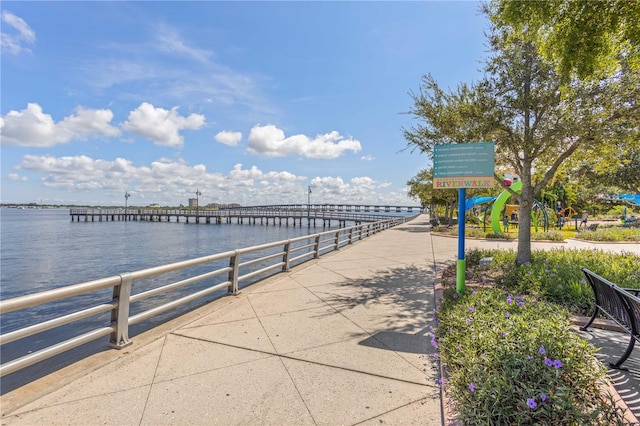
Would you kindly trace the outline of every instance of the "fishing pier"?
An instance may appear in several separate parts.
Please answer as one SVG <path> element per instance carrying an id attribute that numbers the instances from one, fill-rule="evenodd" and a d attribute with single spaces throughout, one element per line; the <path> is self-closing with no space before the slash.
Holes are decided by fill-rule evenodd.
<path id="1" fill-rule="evenodd" d="M 133 221 L 220 224 L 235 224 L 286 225 L 315 227 L 321 224 L 324 227 L 331 226 L 331 222 L 338 222 L 338 227 L 344 227 L 348 221 L 357 224 L 375 222 L 399 216 L 403 217 L 412 216 L 406 214 L 414 212 L 420 213 L 422 208 L 413 206 L 381 206 L 359 205 L 283 205 L 259 206 L 212 210 L 202 209 L 139 209 L 135 208 L 103 209 L 98 208 L 84 209 L 70 209 L 71 222 Z"/>

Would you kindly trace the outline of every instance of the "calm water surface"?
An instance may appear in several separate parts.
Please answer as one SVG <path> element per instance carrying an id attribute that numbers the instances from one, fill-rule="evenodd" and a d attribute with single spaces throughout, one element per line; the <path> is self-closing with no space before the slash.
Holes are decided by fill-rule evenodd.
<path id="1" fill-rule="evenodd" d="M 301 226 L 248 225 L 228 224 L 216 225 L 157 222 L 71 222 L 68 209 L 6 209 L 0 209 L 0 298 L 5 299 L 160 265 L 246 247 L 324 231 L 330 228 Z M 87 323 L 70 325 L 2 346 L 0 357 L 5 362 L 41 348 L 91 328 L 108 324 L 108 314 Z M 5 377 L 1 380 L 2 393 L 98 350 L 107 349 L 107 337 Z M 77 310 L 78 299 L 70 299 L 27 311 L 4 314 L 0 326 L 2 333 L 69 311 Z M 83 304 L 93 297 L 102 298 L 100 304 L 111 299 L 111 289 L 102 294 L 81 296 Z M 130 335 L 137 334 L 133 328 Z"/>

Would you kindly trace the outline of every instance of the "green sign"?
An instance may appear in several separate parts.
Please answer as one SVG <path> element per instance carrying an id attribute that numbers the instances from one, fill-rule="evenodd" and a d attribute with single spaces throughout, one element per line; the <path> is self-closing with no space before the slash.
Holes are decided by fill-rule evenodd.
<path id="1" fill-rule="evenodd" d="M 495 144 L 491 142 L 484 142 L 480 143 L 471 143 L 444 145 L 435 145 L 434 150 L 434 177 L 433 181 L 434 189 L 482 188 L 491 188 L 494 183 L 494 154 Z"/>

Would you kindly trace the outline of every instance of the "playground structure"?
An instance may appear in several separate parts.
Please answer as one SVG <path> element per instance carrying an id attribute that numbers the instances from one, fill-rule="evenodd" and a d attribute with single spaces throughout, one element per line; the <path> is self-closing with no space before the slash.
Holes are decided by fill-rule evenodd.
<path id="1" fill-rule="evenodd" d="M 466 200 L 465 207 L 466 211 L 483 204 L 487 204 L 483 211 L 481 220 L 484 225 L 484 231 L 486 231 L 487 223 L 490 223 L 492 231 L 497 234 L 502 232 L 501 226 L 503 222 L 501 219 L 506 215 L 508 219 L 508 224 L 518 226 L 519 205 L 506 204 L 512 194 L 509 190 L 505 190 L 498 196 L 494 196 L 472 197 Z M 541 226 L 547 232 L 550 226 L 550 222 L 549 217 L 555 217 L 554 223 L 561 229 L 564 224 L 572 220 L 576 220 L 575 226 L 577 230 L 578 224 L 577 220 L 581 215 L 571 206 L 555 210 L 545 205 L 537 200 L 534 200 L 534 204 L 531 215 L 533 225 L 536 233 Z M 635 208 L 640 208 L 640 194 L 608 194 L 600 198 L 609 201 L 614 201 L 623 202 Z M 511 189 L 517 193 L 520 193 L 522 186 L 522 181 L 516 181 L 511 185 Z M 626 216 L 626 210 L 622 221 L 625 222 Z M 491 221 L 486 221 L 488 215 Z"/>
<path id="2" fill-rule="evenodd" d="M 489 217 L 492 231 L 497 234 L 502 232 L 501 226 L 503 215 L 507 215 L 509 224 L 517 226 L 519 222 L 518 215 L 519 206 L 507 204 L 507 202 L 512 195 L 510 191 L 504 190 L 498 197 L 473 197 L 466 200 L 465 206 L 467 211 L 472 208 L 482 204 L 488 204 L 484 211 L 482 220 L 485 226 L 486 232 L 487 218 L 490 209 Z M 550 226 L 549 216 L 551 212 L 554 217 L 560 214 L 563 218 L 563 223 L 568 218 L 575 218 L 579 214 L 571 207 L 567 207 L 556 212 L 535 199 L 531 215 L 532 223 L 536 231 L 541 227 L 547 232 Z M 516 181 L 511 185 L 511 189 L 517 193 L 521 191 L 522 185 L 522 181 Z"/>
<path id="3" fill-rule="evenodd" d="M 640 207 L 640 194 L 607 194 L 602 196 L 601 195 L 601 199 L 609 201 L 622 201 L 629 205 L 633 207 Z"/>
<path id="4" fill-rule="evenodd" d="M 600 196 L 600 198 L 607 201 L 619 202 L 623 202 L 633 208 L 640 208 L 640 194 L 608 194 Z M 625 206 L 624 211 L 622 218 L 622 223 L 626 224 L 630 222 L 635 222 L 639 219 L 633 216 L 628 216 L 627 212 L 627 208 Z"/>

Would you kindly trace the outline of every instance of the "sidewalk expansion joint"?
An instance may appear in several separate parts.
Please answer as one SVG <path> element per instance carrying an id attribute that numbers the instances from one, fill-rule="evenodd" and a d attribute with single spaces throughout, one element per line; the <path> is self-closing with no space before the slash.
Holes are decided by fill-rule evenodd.
<path id="1" fill-rule="evenodd" d="M 303 362 L 315 365 L 346 371 L 392 380 L 405 383 L 418 385 L 430 388 L 440 388 L 440 386 L 436 384 L 428 384 L 415 381 L 397 378 L 350 368 L 338 366 L 296 357 L 290 355 L 239 346 L 195 337 L 183 335 L 179 333 L 173 332 L 172 334 L 181 337 L 224 346 L 263 354 L 296 361 Z M 326 346 L 327 345 L 321 345 L 317 347 Z"/>

